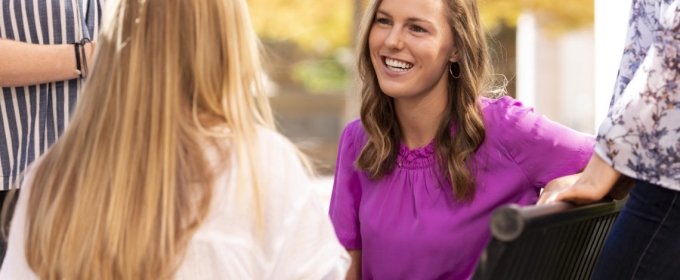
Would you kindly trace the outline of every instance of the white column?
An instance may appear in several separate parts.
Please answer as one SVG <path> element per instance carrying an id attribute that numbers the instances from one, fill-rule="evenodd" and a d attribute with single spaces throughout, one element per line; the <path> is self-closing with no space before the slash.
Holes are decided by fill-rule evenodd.
<path id="1" fill-rule="evenodd" d="M 630 11 L 632 0 L 595 0 L 595 93 L 594 97 L 595 113 L 595 129 L 597 129 L 606 116 L 609 108 L 609 104 L 613 93 L 617 73 L 624 47 L 628 18 Z"/>
<path id="2" fill-rule="evenodd" d="M 537 114 L 544 115 L 553 120 L 561 122 L 562 114 L 560 107 L 560 98 L 559 94 L 561 82 L 559 73 L 560 69 L 559 61 L 560 45 L 557 39 L 545 35 L 536 16 L 530 13 L 524 13 L 518 18 L 517 33 L 517 58 L 516 62 L 517 68 L 517 99 L 526 106 L 533 107 Z"/>
<path id="3" fill-rule="evenodd" d="M 536 80 L 538 33 L 538 28 L 535 17 L 529 13 L 523 13 L 518 19 L 517 25 L 516 54 L 516 71 L 517 75 L 516 82 L 517 86 L 516 91 L 517 99 L 527 106 L 535 107 L 536 103 Z"/>

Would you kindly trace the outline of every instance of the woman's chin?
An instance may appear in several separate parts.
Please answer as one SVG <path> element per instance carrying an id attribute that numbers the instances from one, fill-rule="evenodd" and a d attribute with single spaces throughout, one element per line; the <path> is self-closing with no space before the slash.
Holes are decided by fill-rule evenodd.
<path id="1" fill-rule="evenodd" d="M 380 87 L 381 91 L 386 95 L 393 98 L 400 98 L 407 97 L 414 94 L 413 93 L 413 92 L 403 85 L 397 85 L 393 84 L 389 83 L 391 84 L 381 84 Z"/>
<path id="2" fill-rule="evenodd" d="M 414 95 L 413 93 L 403 90 L 382 90 L 384 94 L 390 97 L 395 99 L 406 98 L 410 97 Z"/>

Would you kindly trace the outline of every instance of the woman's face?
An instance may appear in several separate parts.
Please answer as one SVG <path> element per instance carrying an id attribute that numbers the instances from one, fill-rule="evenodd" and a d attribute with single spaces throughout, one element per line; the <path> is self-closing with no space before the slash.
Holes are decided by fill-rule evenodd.
<path id="1" fill-rule="evenodd" d="M 441 90 L 446 93 L 448 69 L 449 62 L 457 61 L 457 53 L 453 45 L 453 39 L 451 29 L 445 17 L 445 3 L 441 0 L 383 0 L 379 6 L 369 34 L 369 50 L 373 66 L 375 70 L 380 87 L 385 94 L 394 98 L 406 98 L 421 97 L 431 92 Z"/>

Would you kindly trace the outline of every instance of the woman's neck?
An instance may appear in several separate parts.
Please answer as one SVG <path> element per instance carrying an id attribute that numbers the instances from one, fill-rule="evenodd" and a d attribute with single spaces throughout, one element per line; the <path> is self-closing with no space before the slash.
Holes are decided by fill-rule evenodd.
<path id="1" fill-rule="evenodd" d="M 416 97 L 407 99 L 394 99 L 395 110 L 399 121 L 402 134 L 401 139 L 402 143 L 410 149 L 415 149 L 426 145 L 435 138 L 436 134 L 444 113 L 448 99 L 446 90 L 439 92 L 433 92 Z"/>

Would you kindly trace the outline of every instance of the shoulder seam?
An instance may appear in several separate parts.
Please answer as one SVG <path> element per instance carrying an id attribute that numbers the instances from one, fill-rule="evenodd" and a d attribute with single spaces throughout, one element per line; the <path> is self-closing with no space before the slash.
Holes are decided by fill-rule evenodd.
<path id="1" fill-rule="evenodd" d="M 506 145 L 504 139 L 499 138 L 498 141 L 503 148 L 505 149 L 513 163 L 518 166 L 525 178 L 531 185 L 531 186 L 536 187 L 536 184 L 529 177 L 523 167 L 523 166 L 518 163 L 517 162 L 514 155 Z M 509 104 L 505 104 L 505 108 L 507 112 L 509 108 L 514 104 L 510 103 Z"/>

